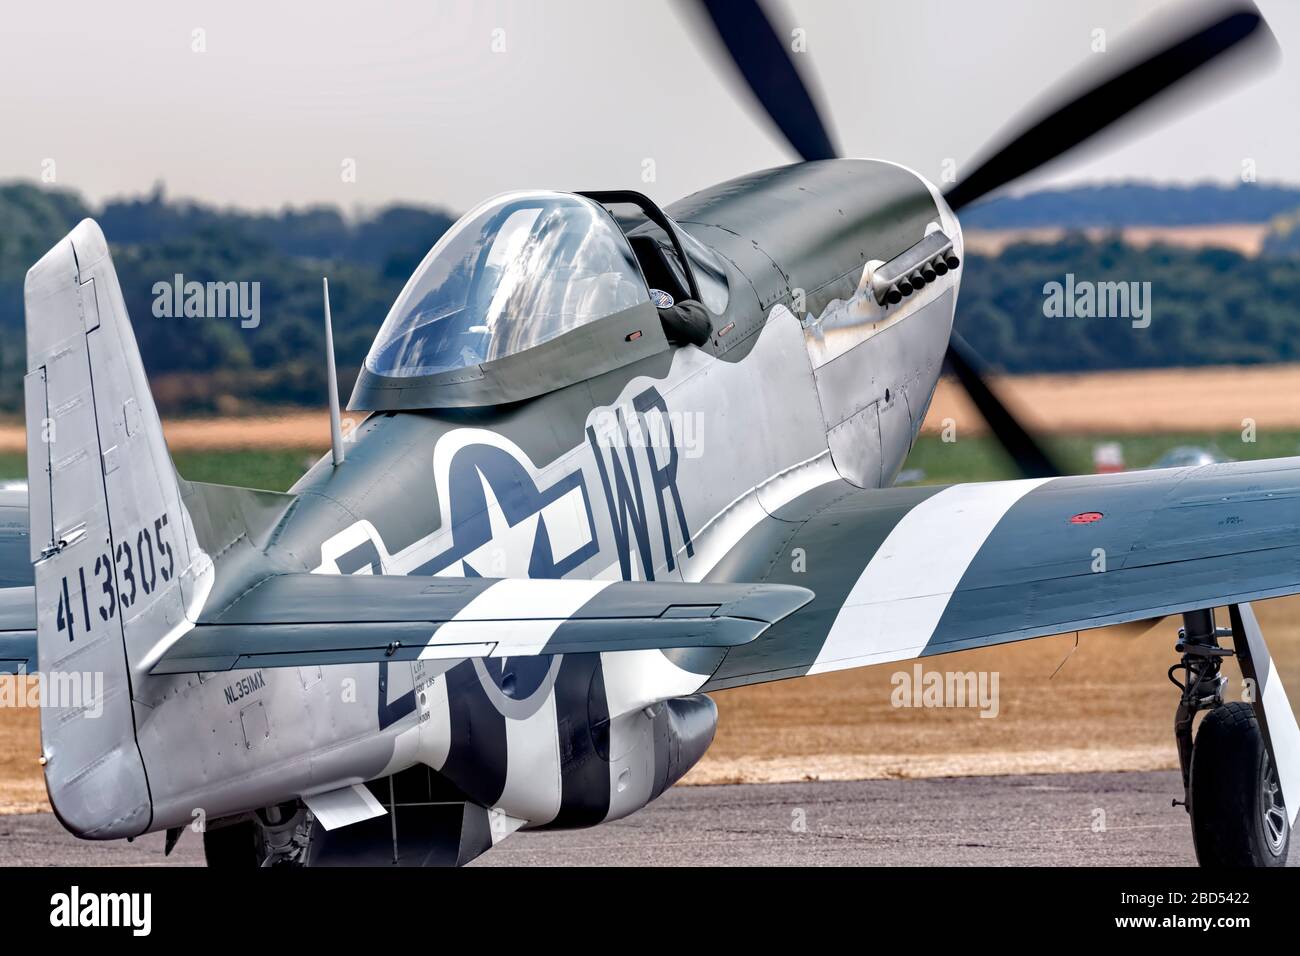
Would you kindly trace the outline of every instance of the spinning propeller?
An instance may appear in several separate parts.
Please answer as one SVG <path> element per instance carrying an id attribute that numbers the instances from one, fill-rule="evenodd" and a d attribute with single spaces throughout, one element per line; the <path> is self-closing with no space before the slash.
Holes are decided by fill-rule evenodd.
<path id="1" fill-rule="evenodd" d="M 1130 38 L 1121 48 L 1132 52 L 1119 63 L 1107 57 L 1108 69 L 1092 70 L 1078 77 L 1070 90 L 1060 89 L 1033 111 L 1033 119 L 1007 135 L 971 173 L 946 192 L 945 197 L 954 212 L 1076 147 L 1177 86 L 1225 54 L 1256 53 L 1250 65 L 1257 65 L 1277 50 L 1275 40 L 1257 9 L 1247 0 L 1204 6 L 1161 29 Z M 697 0 L 755 99 L 797 153 L 805 161 L 835 158 L 839 154 L 812 94 L 759 0 Z M 947 363 L 1019 470 L 1029 478 L 1061 474 L 1059 467 L 988 387 L 983 362 L 955 330 L 948 345 Z"/>

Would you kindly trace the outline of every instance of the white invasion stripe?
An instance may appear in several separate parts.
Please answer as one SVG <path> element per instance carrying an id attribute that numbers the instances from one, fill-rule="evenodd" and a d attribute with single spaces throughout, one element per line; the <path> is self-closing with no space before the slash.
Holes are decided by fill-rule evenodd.
<path id="1" fill-rule="evenodd" d="M 429 644 L 418 655 L 418 660 L 453 660 L 474 657 L 490 657 L 498 644 L 494 641 L 477 642 Z M 491 628 L 493 625 L 476 625 L 476 633 L 482 634 L 483 628 Z M 509 635 L 509 625 L 501 624 L 503 634 Z M 440 629 L 435 636 L 443 634 Z"/>
<path id="2" fill-rule="evenodd" d="M 911 509 L 890 532 L 859 577 L 838 614 L 809 674 L 917 657 L 928 643 L 953 593 L 981 546 L 1010 508 L 1031 491 L 1051 479 L 1026 479 L 1009 481 L 955 485 L 936 494 Z"/>
<path id="3" fill-rule="evenodd" d="M 440 771 L 448 759 L 451 743 L 451 727 L 450 706 L 446 674 L 441 674 L 434 680 L 424 693 L 422 702 L 417 687 L 417 698 L 429 718 L 419 722 L 420 732 L 421 761 L 436 771 Z"/>
<path id="4" fill-rule="evenodd" d="M 540 579 L 506 579 L 493 584 L 478 595 L 434 633 L 430 644 L 420 656 L 424 660 L 439 646 L 493 641 L 498 643 L 493 656 L 523 656 L 539 654 L 561 624 L 613 582 L 602 581 Z"/>
<path id="5" fill-rule="evenodd" d="M 1268 650 L 1251 606 L 1245 603 L 1239 606 L 1251 659 L 1260 682 L 1259 692 L 1283 798 L 1290 824 L 1294 826 L 1300 807 L 1300 730 L 1283 684 Z"/>
<path id="6" fill-rule="evenodd" d="M 387 810 L 363 784 L 356 784 L 302 798 L 308 808 L 326 830 L 331 830 L 385 814 Z"/>
<path id="7" fill-rule="evenodd" d="M 550 822 L 559 813 L 561 802 L 561 774 L 555 693 L 552 687 L 545 702 L 531 715 L 523 719 L 506 718 L 505 723 L 507 751 L 506 778 L 502 793 L 495 805 L 501 808 L 508 808 L 509 814 L 538 825 Z"/>
<path id="8" fill-rule="evenodd" d="M 708 675 L 697 674 L 676 666 L 662 651 L 654 649 L 602 653 L 601 656 L 607 711 L 611 719 L 643 708 L 660 700 L 693 694 L 708 680 Z"/>

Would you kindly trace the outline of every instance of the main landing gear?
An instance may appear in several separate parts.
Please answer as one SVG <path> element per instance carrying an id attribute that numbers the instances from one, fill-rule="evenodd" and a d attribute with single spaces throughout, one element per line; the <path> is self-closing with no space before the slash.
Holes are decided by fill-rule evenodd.
<path id="1" fill-rule="evenodd" d="M 297 803 L 287 803 L 259 810 L 238 820 L 224 821 L 205 830 L 203 837 L 206 864 L 211 868 L 243 868 L 304 865 L 311 820 L 304 807 Z"/>
<path id="2" fill-rule="evenodd" d="M 1213 610 L 1186 612 L 1176 648 L 1182 659 L 1169 670 L 1170 679 L 1182 692 L 1174 723 L 1184 787 L 1183 804 L 1190 815 L 1197 861 L 1204 867 L 1272 867 L 1285 865 L 1290 841 L 1290 823 L 1274 753 L 1274 744 L 1286 744 L 1291 735 L 1279 733 L 1272 743 L 1262 718 L 1264 685 L 1255 666 L 1264 663 L 1265 679 L 1274 678 L 1251 608 L 1245 605 L 1230 608 L 1232 627 L 1216 627 Z M 1220 674 L 1223 659 L 1236 655 L 1252 692 L 1249 701 L 1225 702 L 1223 694 L 1228 679 Z M 1252 643 L 1263 652 L 1264 662 L 1252 660 Z M 1232 650 L 1219 645 L 1220 637 L 1233 637 Z M 1197 713 L 1207 711 L 1195 733 L 1193 727 Z M 1270 690 L 1286 698 L 1279 681 Z M 1246 631 L 1253 627 L 1255 642 Z"/>

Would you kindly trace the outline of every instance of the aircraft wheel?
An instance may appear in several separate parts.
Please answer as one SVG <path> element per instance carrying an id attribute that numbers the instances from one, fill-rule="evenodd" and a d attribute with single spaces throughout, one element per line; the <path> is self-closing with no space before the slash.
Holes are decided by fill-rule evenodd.
<path id="1" fill-rule="evenodd" d="M 1243 702 L 1233 702 L 1214 708 L 1205 716 L 1195 737 L 1191 760 L 1189 805 L 1197 860 L 1202 867 L 1284 867 L 1289 845 L 1290 829 L 1277 775 L 1252 706 Z"/>
<path id="2" fill-rule="evenodd" d="M 211 868 L 236 869 L 256 868 L 261 866 L 264 852 L 262 836 L 257 826 L 250 820 L 214 829 L 204 830 L 203 839 L 206 865 Z"/>

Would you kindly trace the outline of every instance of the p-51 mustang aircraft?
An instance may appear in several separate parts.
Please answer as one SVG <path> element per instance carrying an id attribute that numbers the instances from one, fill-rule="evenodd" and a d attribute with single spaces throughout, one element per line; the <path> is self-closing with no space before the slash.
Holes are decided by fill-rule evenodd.
<path id="1" fill-rule="evenodd" d="M 169 851 L 187 826 L 200 824 L 211 865 L 463 864 L 521 828 L 580 828 L 634 813 L 673 784 L 707 751 L 716 726 L 715 690 L 1182 613 L 1176 730 L 1198 859 L 1212 865 L 1283 863 L 1300 797 L 1300 733 L 1248 601 L 1300 592 L 1300 459 L 1065 478 L 982 382 L 977 361 L 952 330 L 964 252 L 956 210 L 1070 148 L 1232 48 L 1267 48 L 1269 32 L 1249 5 L 1186 18 L 1175 42 L 1153 46 L 1026 126 L 947 194 L 915 172 L 885 161 L 841 159 L 776 31 L 756 3 L 702 4 L 747 82 L 805 161 L 728 181 L 663 208 L 636 192 L 512 192 L 475 207 L 436 243 L 399 296 L 366 358 L 350 406 L 372 412 L 344 443 L 334 405 L 335 447 L 285 494 L 184 481 L 171 463 L 105 239 L 93 221 L 82 222 L 31 269 L 26 282 L 28 499 L 6 502 L 2 659 L 45 675 L 102 674 L 103 692 L 94 703 L 49 699 L 41 710 L 42 760 L 51 805 L 68 831 L 91 840 L 167 831 Z M 924 418 L 946 357 L 1027 477 L 1001 482 L 890 489 Z M 1226 702 L 1220 663 L 1232 655 L 1254 683 L 1250 701 Z"/>

